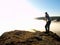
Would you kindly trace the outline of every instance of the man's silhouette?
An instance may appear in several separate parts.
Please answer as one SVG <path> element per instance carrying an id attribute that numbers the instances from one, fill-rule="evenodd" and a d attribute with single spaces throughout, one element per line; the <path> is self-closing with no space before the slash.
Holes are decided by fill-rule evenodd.
<path id="1" fill-rule="evenodd" d="M 50 28 L 51 20 L 47 12 L 45 12 L 45 13 L 46 25 L 45 24 L 46 33 L 49 33 Z"/>

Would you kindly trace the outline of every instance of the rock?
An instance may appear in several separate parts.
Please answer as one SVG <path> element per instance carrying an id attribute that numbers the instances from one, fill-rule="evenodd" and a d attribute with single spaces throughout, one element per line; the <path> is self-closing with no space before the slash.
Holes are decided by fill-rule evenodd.
<path id="1" fill-rule="evenodd" d="M 49 33 L 46 33 L 38 31 L 34 32 L 24 31 L 15 30 L 15 31 L 6 32 L 1 35 L 0 38 L 0 45 L 60 45 L 60 38 L 57 34 L 50 31 Z"/>

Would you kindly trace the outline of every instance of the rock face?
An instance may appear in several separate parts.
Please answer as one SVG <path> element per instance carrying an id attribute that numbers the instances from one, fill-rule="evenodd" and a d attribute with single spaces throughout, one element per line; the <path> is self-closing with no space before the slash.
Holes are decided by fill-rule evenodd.
<path id="1" fill-rule="evenodd" d="M 16 30 L 14 31 L 6 32 L 1 35 L 0 38 L 0 45 L 60 45 L 60 38 L 57 34 L 50 31 L 49 33 L 42 32 L 38 31 L 34 32 L 22 31 Z"/>

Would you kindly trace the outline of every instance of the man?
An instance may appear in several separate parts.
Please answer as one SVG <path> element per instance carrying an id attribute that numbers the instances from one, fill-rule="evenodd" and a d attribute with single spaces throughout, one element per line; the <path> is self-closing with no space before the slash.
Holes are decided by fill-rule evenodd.
<path id="1" fill-rule="evenodd" d="M 49 33 L 50 26 L 51 22 L 51 20 L 47 12 L 45 12 L 45 13 L 46 25 L 45 24 L 46 33 Z"/>

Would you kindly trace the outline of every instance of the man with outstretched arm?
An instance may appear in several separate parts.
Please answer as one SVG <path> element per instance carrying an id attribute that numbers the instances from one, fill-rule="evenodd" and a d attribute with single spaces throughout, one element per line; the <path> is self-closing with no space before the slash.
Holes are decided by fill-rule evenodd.
<path id="1" fill-rule="evenodd" d="M 51 20 L 49 15 L 46 11 L 45 14 L 46 23 L 45 27 L 46 33 L 49 33 L 50 29 Z"/>

